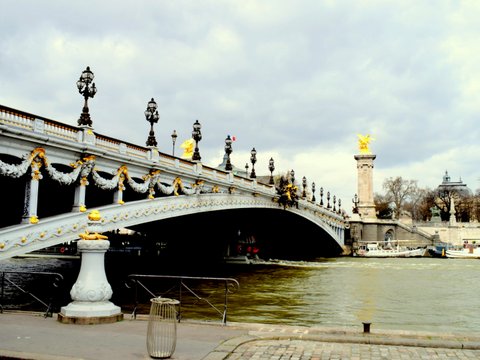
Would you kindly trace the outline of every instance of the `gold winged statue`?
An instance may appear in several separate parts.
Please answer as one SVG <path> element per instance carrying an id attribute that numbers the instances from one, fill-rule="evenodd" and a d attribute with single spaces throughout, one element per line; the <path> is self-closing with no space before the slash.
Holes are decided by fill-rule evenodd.
<path id="1" fill-rule="evenodd" d="M 372 135 L 366 134 L 368 135 L 363 135 L 357 134 L 358 138 L 358 142 L 359 148 L 361 154 L 371 154 L 371 152 L 369 148 L 369 144 L 372 140 L 376 140 L 370 136 Z"/>

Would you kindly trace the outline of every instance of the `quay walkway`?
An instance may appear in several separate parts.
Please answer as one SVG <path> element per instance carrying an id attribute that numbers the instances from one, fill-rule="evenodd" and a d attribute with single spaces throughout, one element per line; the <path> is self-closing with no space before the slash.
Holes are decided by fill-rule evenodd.
<path id="1" fill-rule="evenodd" d="M 400 360 L 417 359 L 480 359 L 480 337 L 457 334 L 393 331 L 383 331 L 372 329 L 370 333 L 364 333 L 361 324 L 359 330 L 258 324 L 230 323 L 224 327 L 218 323 L 192 322 L 180 322 L 177 329 L 177 348 L 171 359 L 182 360 L 220 360 L 227 359 L 278 360 L 337 359 L 360 360 L 396 359 Z M 77 359 L 110 359 L 149 359 L 146 347 L 147 322 L 145 319 L 129 320 L 127 315 L 124 321 L 112 324 L 90 325 L 78 325 L 62 324 L 56 320 L 56 315 L 52 318 L 43 318 L 40 314 L 24 313 L 1 313 L 0 318 L 0 359 L 70 360 Z"/>

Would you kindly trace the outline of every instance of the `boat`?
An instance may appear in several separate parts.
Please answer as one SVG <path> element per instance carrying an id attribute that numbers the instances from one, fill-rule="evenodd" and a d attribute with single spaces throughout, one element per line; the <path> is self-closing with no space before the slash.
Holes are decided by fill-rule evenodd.
<path id="1" fill-rule="evenodd" d="M 224 263 L 229 264 L 237 265 L 248 264 L 248 265 L 253 264 L 264 264 L 265 262 L 266 261 L 258 257 L 258 255 L 251 256 L 249 255 L 237 255 L 235 256 L 225 256 L 224 259 Z"/>
<path id="2" fill-rule="evenodd" d="M 18 256 L 16 257 L 23 258 L 46 258 L 69 259 L 80 259 L 80 255 L 77 249 L 77 245 L 76 241 L 72 241 L 53 246 L 44 248 L 27 253 Z"/>
<path id="3" fill-rule="evenodd" d="M 426 252 L 426 248 L 418 248 L 414 249 L 406 247 L 383 247 L 376 243 L 366 243 L 368 244 L 361 245 L 354 251 L 354 256 L 365 257 L 387 258 L 392 257 L 423 257 Z"/>
<path id="4" fill-rule="evenodd" d="M 465 244 L 463 248 L 459 250 L 455 250 L 451 249 L 446 250 L 446 257 L 449 258 L 459 258 L 468 259 L 466 258 L 475 259 L 480 259 L 480 248 L 478 245 L 474 244 L 467 244 L 469 243 Z"/>
<path id="5" fill-rule="evenodd" d="M 450 249 L 454 249 L 453 245 L 448 243 L 440 242 L 439 243 L 427 247 L 428 254 L 432 257 L 442 257 L 442 258 L 446 257 L 446 251 Z"/>
<path id="6" fill-rule="evenodd" d="M 254 236 L 248 236 L 245 238 L 239 239 L 233 243 L 229 243 L 224 258 L 223 256 L 224 263 L 229 264 L 261 264 L 265 263 L 265 260 L 261 259 L 258 254 L 260 250 L 257 245 L 256 240 Z M 238 234 L 239 238 L 241 234 L 239 230 Z"/>

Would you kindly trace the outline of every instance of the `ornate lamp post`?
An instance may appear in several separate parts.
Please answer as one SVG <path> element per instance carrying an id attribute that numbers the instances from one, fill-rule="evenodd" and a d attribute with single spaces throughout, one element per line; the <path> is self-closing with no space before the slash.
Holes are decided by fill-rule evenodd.
<path id="1" fill-rule="evenodd" d="M 83 71 L 77 83 L 77 87 L 81 95 L 83 95 L 85 102 L 79 119 L 78 120 L 78 126 L 92 126 L 92 121 L 90 117 L 88 105 L 88 99 L 89 97 L 93 98 L 97 91 L 96 86 L 95 88 L 95 83 L 92 82 L 94 78 L 94 74 L 87 65 L 87 69 Z"/>
<path id="2" fill-rule="evenodd" d="M 341 214 L 341 199 L 338 199 L 338 213 Z"/>
<path id="3" fill-rule="evenodd" d="M 199 152 L 198 143 L 202 138 L 201 129 L 201 125 L 197 119 L 193 125 L 192 137 L 195 141 L 195 146 L 194 153 L 192 157 L 193 162 L 194 161 L 200 161 L 201 157 Z"/>
<path id="4" fill-rule="evenodd" d="M 307 180 L 305 176 L 303 176 L 302 181 L 303 192 L 302 193 L 302 198 L 306 198 L 306 194 Z"/>
<path id="5" fill-rule="evenodd" d="M 327 191 L 327 209 L 330 209 L 331 208 L 330 203 L 330 193 L 331 192 Z"/>
<path id="6" fill-rule="evenodd" d="M 249 166 L 247 162 L 245 166 L 246 173 L 245 174 L 247 178 L 248 176 L 248 172 Z"/>
<path id="7" fill-rule="evenodd" d="M 254 147 L 251 151 L 251 156 L 250 160 L 252 164 L 252 170 L 250 176 L 250 178 L 256 178 L 256 174 L 255 171 L 254 166 L 257 160 L 256 161 L 256 156 L 257 152 Z"/>
<path id="8" fill-rule="evenodd" d="M 315 182 L 312 182 L 312 186 L 311 184 L 312 190 L 312 197 L 311 201 L 314 202 L 316 201 L 315 196 Z"/>
<path id="9" fill-rule="evenodd" d="M 152 147 L 156 147 L 157 146 L 157 142 L 155 138 L 153 127 L 153 124 L 158 122 L 159 118 L 159 114 L 157 108 L 158 107 L 156 102 L 155 102 L 153 98 L 147 103 L 147 108 L 144 113 L 147 121 L 149 122 L 151 126 L 148 138 L 146 144 L 146 146 Z"/>
<path id="10" fill-rule="evenodd" d="M 291 178 L 291 182 L 293 186 L 294 185 L 295 179 L 295 173 L 293 169 L 292 169 L 290 173 Z"/>
<path id="11" fill-rule="evenodd" d="M 176 129 L 175 131 L 174 129 L 171 135 L 172 141 L 172 156 L 175 156 L 175 144 L 177 137 Z"/>
<path id="12" fill-rule="evenodd" d="M 226 160 L 225 170 L 228 171 L 232 171 L 232 167 L 230 159 L 230 155 L 232 152 L 233 151 L 232 148 L 231 143 L 232 145 L 232 140 L 230 136 L 229 134 L 225 140 L 225 152 L 227 156 L 227 162 Z"/>
<path id="13" fill-rule="evenodd" d="M 320 206 L 323 206 L 324 205 L 323 200 L 323 187 L 321 187 L 320 190 Z"/>
<path id="14" fill-rule="evenodd" d="M 333 199 L 333 211 L 336 212 L 336 197 L 334 194 Z"/>
<path id="15" fill-rule="evenodd" d="M 269 161 L 269 167 L 268 167 L 271 174 L 270 176 L 269 183 L 269 184 L 273 185 L 274 184 L 273 171 L 275 170 L 274 161 L 272 157 Z"/>

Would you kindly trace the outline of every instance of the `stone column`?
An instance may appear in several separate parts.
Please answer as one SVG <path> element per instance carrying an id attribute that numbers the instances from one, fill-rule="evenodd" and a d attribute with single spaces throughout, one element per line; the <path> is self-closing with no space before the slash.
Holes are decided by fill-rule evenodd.
<path id="1" fill-rule="evenodd" d="M 354 157 L 357 162 L 357 166 L 358 176 L 357 180 L 358 190 L 358 199 L 359 197 L 358 210 L 359 214 L 362 219 L 376 219 L 376 212 L 373 194 L 373 169 L 374 165 L 373 162 L 377 155 L 369 154 L 354 155 Z"/>
<path id="2" fill-rule="evenodd" d="M 454 227 L 458 225 L 457 224 L 455 213 L 456 215 L 455 205 L 453 197 L 451 197 L 450 200 L 450 210 L 449 225 L 450 227 Z"/>
<path id="3" fill-rule="evenodd" d="M 27 182 L 25 190 L 24 209 L 22 219 L 22 223 L 30 223 L 34 224 L 38 222 L 37 211 L 38 204 L 39 182 L 42 178 L 42 175 L 40 171 L 41 163 L 40 161 L 32 161 L 31 166 L 31 179 Z"/>
<path id="4" fill-rule="evenodd" d="M 115 191 L 114 196 L 114 200 L 113 198 L 114 203 L 119 204 L 124 204 L 123 197 L 123 191 L 125 190 L 124 179 L 125 181 L 125 176 L 123 172 L 120 175 L 118 186 L 118 189 Z"/>
<path id="5" fill-rule="evenodd" d="M 73 301 L 66 306 L 62 307 L 57 320 L 63 323 L 78 324 L 89 324 L 110 323 L 119 321 L 123 319 L 123 315 L 120 308 L 109 301 L 113 293 L 110 285 L 106 277 L 104 259 L 105 252 L 108 250 L 110 244 L 106 237 L 97 232 L 100 228 L 100 224 L 101 218 L 98 211 L 92 211 L 89 215 L 88 229 L 85 233 L 79 235 L 82 239 L 77 242 L 77 247 L 81 254 L 81 266 L 79 275 L 70 292 L 71 297 Z"/>
<path id="6" fill-rule="evenodd" d="M 80 212 L 82 212 L 86 210 L 85 202 L 86 192 L 86 187 L 88 183 L 87 177 L 82 177 L 78 186 L 75 188 L 74 203 L 72 210 L 74 212 L 82 211 Z"/>

